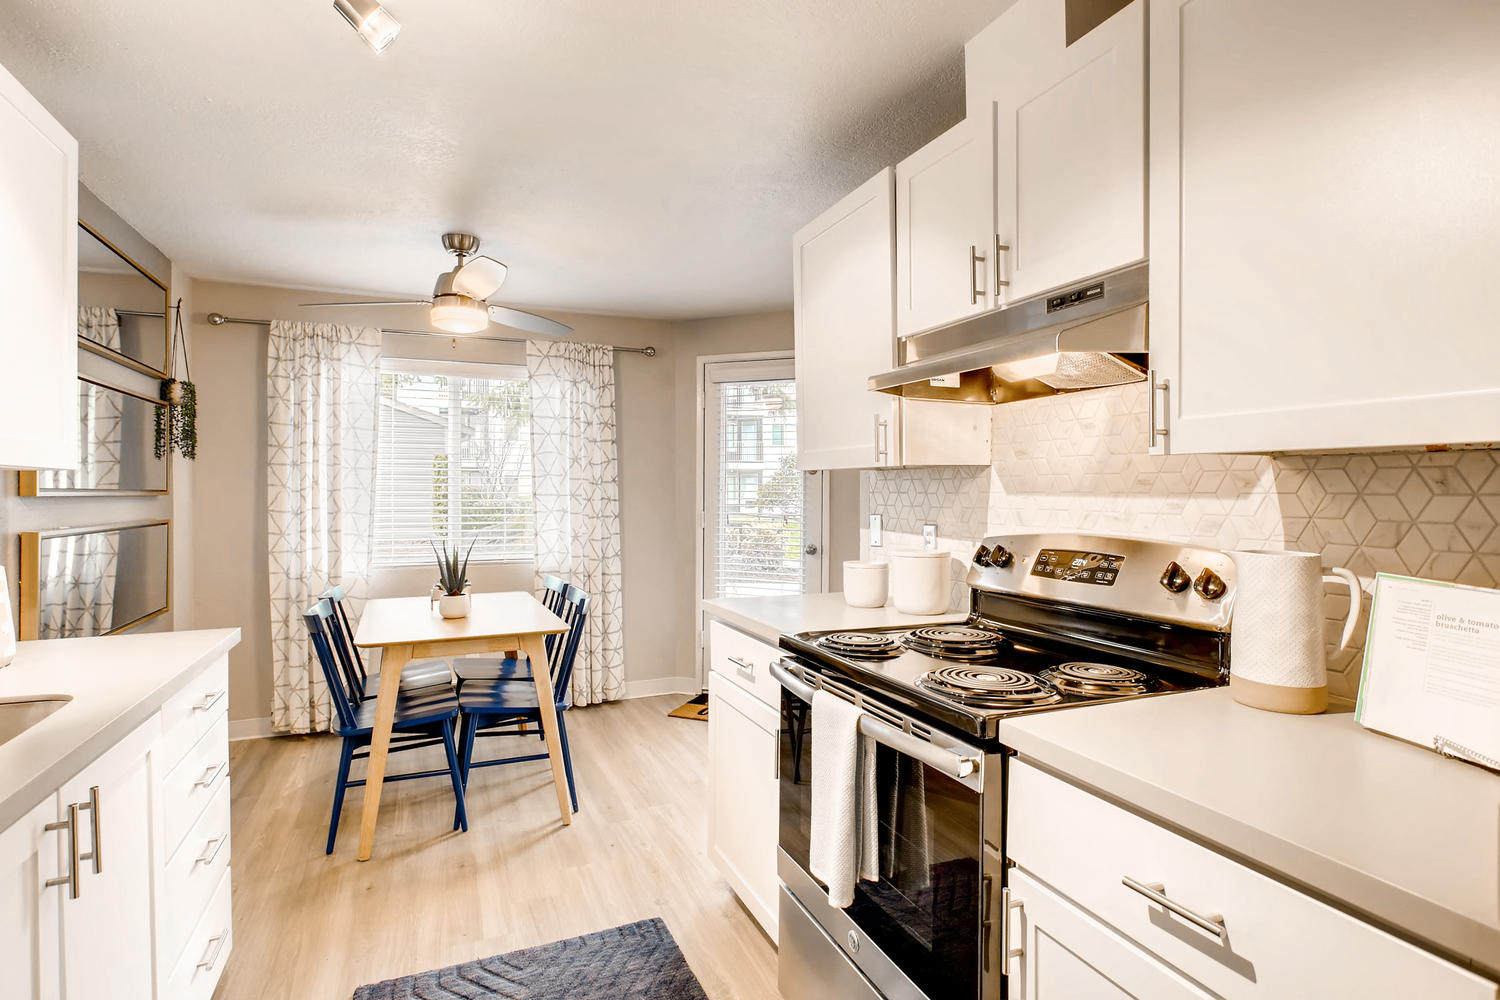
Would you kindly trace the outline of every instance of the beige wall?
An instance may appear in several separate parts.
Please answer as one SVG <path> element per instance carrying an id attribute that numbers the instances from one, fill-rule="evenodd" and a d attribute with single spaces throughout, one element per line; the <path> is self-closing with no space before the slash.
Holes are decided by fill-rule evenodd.
<path id="1" fill-rule="evenodd" d="M 659 355 L 617 354 L 618 432 L 624 582 L 626 678 L 632 693 L 684 689 L 695 685 L 695 441 L 697 358 L 701 355 L 784 349 L 791 347 L 791 313 L 778 313 L 683 323 L 548 311 L 574 326 L 578 340 L 624 346 L 655 346 Z M 200 393 L 200 455 L 192 500 L 199 522 L 192 563 L 198 590 L 198 627 L 237 625 L 245 630 L 245 641 L 231 655 L 231 717 L 242 722 L 267 717 L 271 698 L 269 611 L 265 529 L 266 327 L 249 325 L 210 326 L 205 319 L 209 310 L 241 317 L 316 320 L 424 331 L 422 309 L 302 309 L 299 302 L 339 298 L 323 293 L 206 281 L 193 282 L 194 373 Z M 525 361 L 521 344 L 444 337 L 386 335 L 386 352 L 402 356 L 513 363 Z M 472 569 L 480 590 L 531 587 L 531 564 L 485 564 Z M 425 567 L 379 572 L 371 588 L 378 597 L 424 591 L 433 575 Z M 857 534 L 850 529 L 841 551 L 857 550 Z M 857 505 L 857 478 L 845 489 Z"/>

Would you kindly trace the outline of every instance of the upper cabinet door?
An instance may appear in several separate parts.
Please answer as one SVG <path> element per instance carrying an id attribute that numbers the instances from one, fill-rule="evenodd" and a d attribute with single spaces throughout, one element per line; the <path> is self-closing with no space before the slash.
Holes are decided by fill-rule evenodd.
<path id="1" fill-rule="evenodd" d="M 1064 0 L 1020 0 L 966 46 L 969 108 L 995 108 L 996 241 L 1005 291 L 1011 301 L 1146 258 L 1145 0 L 1136 0 L 1068 45 Z"/>
<path id="2" fill-rule="evenodd" d="M 0 396 L 0 467 L 75 469 L 77 425 L 77 215 L 78 149 L 76 141 L 4 68 L 0 67 L 0 196 L 0 351 L 10 375 Z"/>
<path id="3" fill-rule="evenodd" d="M 868 390 L 867 377 L 895 367 L 895 340 L 893 323 L 894 243 L 893 170 L 886 168 L 795 234 L 793 245 L 795 352 L 798 405 L 798 456 L 801 469 L 867 468 L 895 464 L 896 397 Z"/>
<path id="4" fill-rule="evenodd" d="M 993 113 L 967 118 L 896 166 L 896 331 L 902 337 L 936 327 L 998 305 L 992 267 L 994 234 Z"/>

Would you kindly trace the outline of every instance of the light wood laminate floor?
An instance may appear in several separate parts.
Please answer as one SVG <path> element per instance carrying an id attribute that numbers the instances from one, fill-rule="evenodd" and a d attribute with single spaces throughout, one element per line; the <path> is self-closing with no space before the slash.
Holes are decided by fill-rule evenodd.
<path id="1" fill-rule="evenodd" d="M 450 833 L 453 797 L 443 779 L 398 782 L 385 787 L 374 860 L 355 861 L 362 790 L 348 793 L 336 853 L 323 855 L 339 741 L 331 737 L 287 737 L 236 743 L 231 750 L 234 946 L 215 1000 L 262 1000 L 267 997 L 343 1000 L 360 984 L 466 961 L 655 916 L 663 917 L 711 1000 L 776 998 L 774 947 L 716 872 L 706 854 L 705 776 L 708 726 L 665 716 L 682 699 L 674 696 L 620 702 L 571 711 L 567 717 L 581 808 L 570 827 L 561 826 L 545 760 L 474 771 L 469 785 L 469 833 Z M 396 755 L 391 770 L 442 766 L 441 748 Z M 539 742 L 518 739 L 481 741 L 476 754 L 539 746 Z"/>

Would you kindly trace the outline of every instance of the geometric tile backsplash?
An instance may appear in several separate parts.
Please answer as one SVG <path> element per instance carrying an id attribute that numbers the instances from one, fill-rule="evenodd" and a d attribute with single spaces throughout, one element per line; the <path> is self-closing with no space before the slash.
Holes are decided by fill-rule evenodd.
<path id="1" fill-rule="evenodd" d="M 1489 587 L 1500 585 L 1500 450 L 1410 451 L 1326 454 L 1149 456 L 1144 383 L 994 406 L 992 466 L 870 471 L 864 474 L 866 512 L 882 514 L 887 545 L 918 544 L 923 522 L 935 522 L 944 545 L 955 553 L 955 578 L 962 576 L 967 555 L 984 535 L 1009 531 L 1072 530 L 1173 539 L 1224 548 L 1285 548 L 1322 553 L 1325 565 L 1347 566 L 1360 577 L 1363 588 L 1361 623 L 1349 650 L 1337 651 L 1338 626 L 1348 605 L 1340 590 L 1331 589 L 1325 599 L 1331 692 L 1351 698 L 1357 690 L 1364 629 L 1375 572 L 1386 571 Z"/>

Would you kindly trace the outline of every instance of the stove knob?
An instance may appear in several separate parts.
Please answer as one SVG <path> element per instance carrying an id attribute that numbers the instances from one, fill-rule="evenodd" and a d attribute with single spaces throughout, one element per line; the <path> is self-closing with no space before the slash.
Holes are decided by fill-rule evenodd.
<path id="1" fill-rule="evenodd" d="M 1204 598 L 1211 601 L 1220 599 L 1227 592 L 1227 585 L 1221 577 L 1209 568 L 1204 568 L 1194 581 L 1193 586 L 1195 591 Z"/>
<path id="2" fill-rule="evenodd" d="M 1192 579 L 1179 563 L 1172 561 L 1168 565 L 1159 580 L 1160 586 L 1173 593 L 1182 593 L 1191 585 Z"/>
<path id="3" fill-rule="evenodd" d="M 1002 545 L 997 544 L 993 549 L 990 558 L 990 565 L 1005 568 L 1010 566 L 1013 561 L 1013 553 Z"/>
<path id="4" fill-rule="evenodd" d="M 976 551 L 973 557 L 973 562 L 976 566 L 983 567 L 991 565 L 991 550 L 988 546 L 981 544 Z"/>

